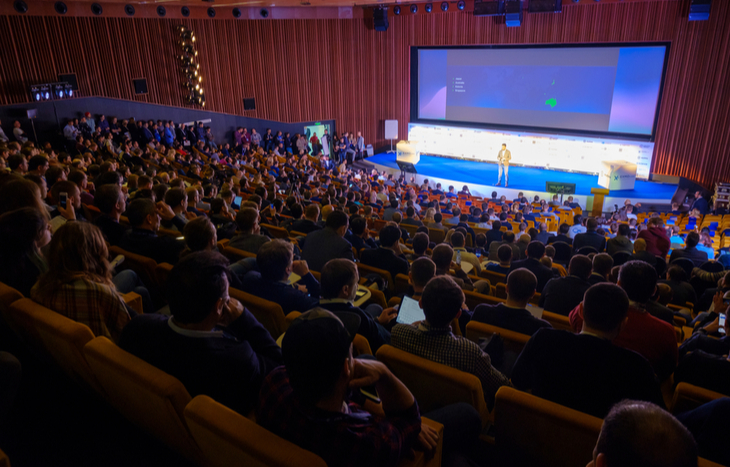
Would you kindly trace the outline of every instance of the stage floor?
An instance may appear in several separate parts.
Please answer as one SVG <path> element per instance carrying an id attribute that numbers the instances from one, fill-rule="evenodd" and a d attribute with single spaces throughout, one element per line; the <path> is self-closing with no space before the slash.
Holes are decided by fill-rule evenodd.
<path id="1" fill-rule="evenodd" d="M 421 176 L 452 180 L 458 192 L 463 184 L 470 185 L 470 190 L 475 191 L 471 185 L 493 186 L 497 183 L 498 169 L 497 164 L 447 158 L 434 156 L 421 155 L 420 162 L 415 166 Z M 509 189 L 527 192 L 545 192 L 545 181 L 572 183 L 576 184 L 576 195 L 582 197 L 591 196 L 590 192 L 591 188 L 598 188 L 598 176 L 535 168 L 509 166 L 510 178 Z M 633 190 L 610 191 L 610 197 L 659 202 L 669 202 L 677 189 L 677 185 L 637 180 Z M 380 153 L 366 159 L 367 162 L 380 166 L 398 170 L 395 153 Z"/>

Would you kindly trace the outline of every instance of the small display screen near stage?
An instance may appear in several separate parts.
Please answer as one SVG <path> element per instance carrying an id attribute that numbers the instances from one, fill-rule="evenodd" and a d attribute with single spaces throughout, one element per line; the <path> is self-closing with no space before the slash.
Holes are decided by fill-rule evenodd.
<path id="1" fill-rule="evenodd" d="M 511 153 L 511 165 L 544 168 L 597 175 L 601 172 L 604 161 L 625 161 L 636 165 L 636 178 L 646 180 L 649 176 L 655 143 L 561 135 L 552 135 L 434 125 L 410 123 L 408 137 L 411 144 L 416 144 L 421 155 L 436 155 L 483 162 L 496 162 L 502 144 L 506 144 Z"/>
<path id="2" fill-rule="evenodd" d="M 630 136 L 651 140 L 654 134 L 669 47 L 668 43 L 628 44 L 447 47 L 413 47 L 411 57 L 411 120 L 423 122 L 441 121 L 462 124 L 480 124 L 505 128 L 544 129 L 603 136 Z"/>

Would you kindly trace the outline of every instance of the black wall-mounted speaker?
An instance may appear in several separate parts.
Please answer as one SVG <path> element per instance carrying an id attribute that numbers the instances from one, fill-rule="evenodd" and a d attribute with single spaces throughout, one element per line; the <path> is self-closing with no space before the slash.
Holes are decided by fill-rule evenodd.
<path id="1" fill-rule="evenodd" d="M 147 94 L 148 92 L 147 83 L 146 78 L 140 78 L 138 79 L 133 79 L 133 83 L 135 91 L 135 94 Z"/>
<path id="2" fill-rule="evenodd" d="M 481 1 L 475 2 L 474 7 L 474 16 L 500 16 L 504 15 L 504 0 L 494 1 L 490 0 Z"/>
<path id="3" fill-rule="evenodd" d="M 387 8 L 377 8 L 373 10 L 374 27 L 376 31 L 387 31 L 389 26 L 388 13 Z"/>
<path id="4" fill-rule="evenodd" d="M 67 83 L 71 85 L 73 91 L 78 91 L 78 86 L 77 77 L 75 73 L 69 73 L 67 74 L 59 74 L 58 77 L 58 81 Z"/>
<path id="5" fill-rule="evenodd" d="M 254 110 L 256 109 L 255 104 L 255 98 L 244 98 L 243 103 L 244 101 L 244 110 Z"/>

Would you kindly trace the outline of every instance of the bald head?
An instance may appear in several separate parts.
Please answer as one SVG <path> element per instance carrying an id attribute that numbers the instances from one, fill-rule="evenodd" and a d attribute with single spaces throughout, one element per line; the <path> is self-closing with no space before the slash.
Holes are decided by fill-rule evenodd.
<path id="1" fill-rule="evenodd" d="M 615 405 L 605 418 L 594 453 L 594 459 L 590 466 L 603 467 L 696 467 L 698 463 L 697 447 L 691 434 L 681 423 L 668 412 L 649 402 L 625 400 Z"/>

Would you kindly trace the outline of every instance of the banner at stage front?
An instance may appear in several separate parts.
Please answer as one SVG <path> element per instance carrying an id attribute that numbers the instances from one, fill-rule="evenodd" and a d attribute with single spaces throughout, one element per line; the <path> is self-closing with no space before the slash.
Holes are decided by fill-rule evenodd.
<path id="1" fill-rule="evenodd" d="M 635 186 L 637 165 L 626 161 L 604 161 L 598 178 L 598 185 L 611 191 L 620 190 L 633 190 Z"/>
<path id="2" fill-rule="evenodd" d="M 655 143 L 565 135 L 529 133 L 409 123 L 409 141 L 418 141 L 418 149 L 422 154 L 453 157 L 463 159 L 495 163 L 502 144 L 506 144 L 512 155 L 511 164 L 591 174 L 598 174 L 601 170 L 603 161 L 626 161 L 636 165 L 636 177 L 648 180 Z"/>

